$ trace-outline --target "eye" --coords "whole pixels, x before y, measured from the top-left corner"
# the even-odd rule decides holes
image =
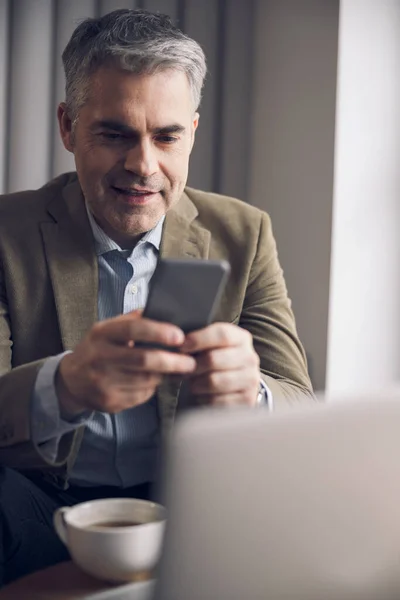
[[[178,138],[173,136],[165,135],[160,135],[162,136],[157,136],[157,141],[164,144],[172,144],[178,141]]]
[[[119,133],[107,132],[103,132],[99,135],[103,138],[109,140],[119,140],[123,139],[123,136]]]

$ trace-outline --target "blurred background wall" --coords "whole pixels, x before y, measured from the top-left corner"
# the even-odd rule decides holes
[[[249,194],[249,201],[270,213],[277,241],[279,254],[292,300],[300,336],[307,351],[310,372],[315,388],[320,390],[325,388],[329,291],[333,179],[339,8],[339,0],[260,0],[256,3],[255,28],[254,103],[252,125],[252,149]]]
[[[398,169],[400,134],[399,58],[400,54],[400,0],[176,0],[0,0],[0,192],[37,187],[58,173],[73,169],[73,161],[59,141],[55,117],[56,104],[64,98],[61,53],[79,19],[124,7],[140,7],[169,13],[182,29],[201,43],[208,57],[209,72],[201,111],[200,125],[191,164],[189,185],[238,197],[270,213],[301,339],[306,347],[314,388],[343,391],[398,381],[400,374],[400,284],[400,238],[397,234],[400,188]]]

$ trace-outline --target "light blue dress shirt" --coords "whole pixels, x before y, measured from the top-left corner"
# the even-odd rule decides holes
[[[110,485],[128,487],[155,480],[159,448],[159,422],[155,397],[145,404],[124,411],[114,416],[96,411],[89,419],[85,418],[71,423],[61,419],[54,383],[55,372],[64,353],[47,359],[39,372],[34,390],[32,417],[32,436],[41,453],[49,460],[55,460],[59,441],[63,435],[85,423],[85,432],[78,456],[71,473],[71,484],[85,486]],[[107,319],[145,306],[148,293],[149,283],[157,264],[164,217],[158,222],[157,226],[142,238],[132,251],[122,249],[104,233],[87,210],[94,237],[96,253],[98,258],[99,283],[98,306],[99,320]]]

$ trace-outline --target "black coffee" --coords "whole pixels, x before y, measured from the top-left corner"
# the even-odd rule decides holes
[[[91,529],[100,527],[103,528],[112,528],[129,527],[141,525],[143,523],[132,521],[101,521],[103,522],[94,523],[88,526],[87,529]]]

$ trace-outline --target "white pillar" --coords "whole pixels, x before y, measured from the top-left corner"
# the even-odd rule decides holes
[[[340,15],[334,197],[327,374],[327,389],[330,394],[396,384],[400,379],[400,27],[400,0],[342,0]]]

